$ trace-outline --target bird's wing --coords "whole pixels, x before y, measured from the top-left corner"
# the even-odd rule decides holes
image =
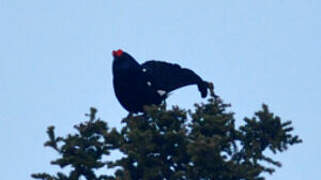
[[[146,73],[147,77],[151,80],[152,83],[154,88],[166,91],[167,93],[179,88],[189,85],[193,85],[193,84],[197,85],[202,97],[206,97],[207,93],[208,83],[204,81],[195,73],[191,70],[190,69],[182,68],[178,65],[160,61],[151,60],[146,62],[142,64],[142,71]]]

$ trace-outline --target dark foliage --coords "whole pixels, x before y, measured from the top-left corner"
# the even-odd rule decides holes
[[[210,98],[207,104],[196,104],[194,112],[184,110],[177,107],[167,110],[165,106],[151,106],[145,107],[146,114],[126,117],[121,121],[126,124],[119,132],[115,129],[110,130],[105,122],[96,117],[96,109],[91,108],[88,121],[75,126],[77,132],[63,137],[55,137],[54,127],[48,127],[49,140],[44,144],[59,153],[59,158],[50,163],[63,167],[70,166],[72,170],[68,173],[59,172],[54,175],[43,173],[33,174],[32,178],[47,180],[76,180],[82,177],[89,180],[142,179],[153,180],[170,179],[239,180],[263,180],[262,173],[273,173],[276,167],[280,167],[281,163],[266,155],[268,151],[275,153],[284,152],[289,146],[302,142],[297,136],[292,134],[293,129],[290,121],[282,122],[280,118],[269,111],[266,105],[251,118],[245,118],[244,124],[238,128],[235,127],[233,113],[226,110],[230,105],[224,103],[218,98]],[[95,170],[112,168],[119,167],[113,175],[96,175]],[[112,150],[120,150],[124,155],[117,160],[112,160],[108,158]]]

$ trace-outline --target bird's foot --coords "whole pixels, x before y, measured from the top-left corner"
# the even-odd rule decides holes
[[[129,112],[126,118],[132,118],[133,117],[133,113],[131,112]]]

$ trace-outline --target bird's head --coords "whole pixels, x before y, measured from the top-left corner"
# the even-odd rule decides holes
[[[139,69],[139,65],[140,66],[132,56],[120,49],[112,51],[112,54],[114,58],[113,65],[113,69],[114,75],[118,73],[125,73],[131,70]]]
[[[135,59],[130,55],[121,49],[117,49],[119,50],[113,50],[112,53],[113,56],[115,61],[135,61]]]
[[[114,57],[115,58],[121,57],[123,54],[124,53],[123,50],[119,49],[118,50],[114,50],[113,49],[112,54]]]

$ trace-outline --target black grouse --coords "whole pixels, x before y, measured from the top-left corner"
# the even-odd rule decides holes
[[[117,99],[124,108],[131,113],[143,112],[143,105],[158,105],[167,98],[168,94],[172,91],[187,85],[197,85],[202,97],[205,98],[207,95],[207,90],[209,86],[208,82],[204,81],[195,73],[191,69],[182,68],[178,65],[165,62],[157,61],[153,60],[140,64],[129,54],[119,49],[119,50],[112,52],[114,58],[112,67],[113,75],[113,81],[114,89]]]

